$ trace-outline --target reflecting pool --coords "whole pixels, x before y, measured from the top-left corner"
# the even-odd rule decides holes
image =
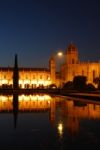
[[[12,95],[0,95],[0,149],[3,150],[7,149],[12,150],[10,149],[19,150],[32,150],[30,149],[39,150],[62,150],[79,149],[79,150],[83,149],[87,149],[91,148],[98,149],[97,146],[100,146],[100,102],[96,102],[92,100],[79,100],[71,98],[58,96],[53,96],[44,94],[24,95],[19,95],[16,94]]]

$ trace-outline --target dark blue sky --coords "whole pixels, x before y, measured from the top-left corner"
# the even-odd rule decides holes
[[[56,53],[58,49],[62,49],[64,51],[67,46],[71,41],[77,45],[79,50],[79,55],[82,60],[100,60],[100,4],[99,0],[0,0],[0,66],[12,66],[14,59],[14,53],[18,53],[19,62],[19,66],[38,67],[44,67],[48,66],[48,59],[52,53]]]

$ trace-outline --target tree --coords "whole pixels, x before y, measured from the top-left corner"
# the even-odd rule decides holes
[[[86,85],[86,90],[89,91],[94,91],[95,89],[94,85],[90,83]]]
[[[72,81],[68,81],[68,82],[64,84],[63,89],[73,90],[72,89],[74,88],[73,83]]]
[[[75,76],[73,80],[73,84],[75,89],[80,90],[84,90],[86,88],[86,84],[87,78],[84,76]]]

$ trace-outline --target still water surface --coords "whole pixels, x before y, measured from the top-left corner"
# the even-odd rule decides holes
[[[75,101],[71,98],[57,96],[53,96],[42,94],[36,94],[34,95],[0,95],[0,149],[3,150],[7,149],[12,150],[32,150],[30,149],[39,150],[61,150],[80,149],[78,150],[85,149],[93,149],[91,148],[97,149],[98,145],[100,149],[100,102],[89,101],[85,100],[81,102],[76,99]]]

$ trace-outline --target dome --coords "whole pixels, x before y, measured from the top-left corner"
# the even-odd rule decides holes
[[[78,50],[76,45],[72,43],[70,44],[69,44],[66,50],[66,52],[77,52]]]

